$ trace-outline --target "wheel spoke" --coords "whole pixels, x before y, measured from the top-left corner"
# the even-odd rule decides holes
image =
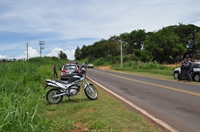
[[[96,89],[93,85],[89,85],[91,86],[87,86],[84,91],[85,91],[86,96],[90,99],[93,100],[97,99],[98,97],[98,91]]]
[[[60,91],[57,89],[52,89],[48,91],[46,97],[46,98],[49,103],[56,104],[61,102],[63,97],[64,96],[61,96],[55,97],[56,94],[60,94]]]

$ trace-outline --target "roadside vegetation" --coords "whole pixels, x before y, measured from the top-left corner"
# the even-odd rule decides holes
[[[99,98],[94,101],[89,100],[84,94],[82,90],[77,96],[71,98],[72,101],[69,101],[68,98],[64,98],[63,102],[57,105],[52,105],[48,104],[45,98],[46,90],[44,90],[45,84],[45,78],[54,79],[53,74],[52,67],[56,62],[58,69],[67,61],[61,60],[55,57],[46,57],[42,58],[38,58],[32,58],[25,62],[16,62],[0,63],[0,81],[1,79],[0,88],[0,106],[1,104],[0,113],[0,131],[4,132],[11,131],[36,132],[53,132],[57,131],[62,132],[75,132],[81,131],[96,132],[115,131],[117,132],[138,131],[158,132],[163,131],[157,125],[149,122],[143,117],[130,110],[119,101],[109,94],[103,90],[97,87],[99,94]]]
[[[141,75],[144,74],[151,77],[166,78],[172,80],[173,78],[173,71],[176,67],[180,67],[180,62],[185,58],[191,58],[192,61],[196,61],[200,60],[200,27],[190,24],[187,25],[179,23],[178,25],[172,25],[161,28],[163,29],[156,30],[152,32],[148,32],[144,29],[133,30],[130,32],[120,33],[120,35],[115,35],[111,36],[107,39],[102,39],[89,45],[84,45],[81,47],[77,46],[77,48],[75,51],[75,60],[82,61],[88,63],[93,63],[95,67],[102,66],[111,66],[111,69],[130,72]],[[121,57],[123,61],[123,63],[120,67]],[[171,67],[168,65],[175,64],[175,67]]]
[[[82,60],[80,60],[80,62],[93,63],[95,68],[107,69],[121,71],[141,76],[154,77],[152,78],[165,79],[175,81],[179,81],[179,80],[175,79],[174,78],[174,74],[173,76],[174,69],[180,67],[181,63],[179,62],[177,62],[173,64],[160,64],[155,61],[153,63],[152,61],[148,62],[143,62],[138,60],[132,61],[130,57],[129,59],[130,56],[124,56],[124,61],[122,65],[121,66],[119,56],[118,56],[115,57],[99,58],[92,62],[90,62],[88,58],[86,58]],[[189,82],[186,80],[180,80],[180,81],[181,82],[186,82],[200,85],[200,82],[197,82],[193,81]],[[115,60],[115,63],[113,63],[113,60]],[[108,68],[105,68],[106,67]]]
[[[54,79],[53,76],[52,66],[56,63],[58,71],[62,66],[63,64],[68,62],[66,54],[60,50],[59,55],[60,60],[56,57],[41,57],[32,58],[27,61],[21,60],[19,61],[2,60],[0,64],[0,81],[1,79],[0,88],[0,132],[7,132],[17,131],[22,132],[66,132],[64,131],[73,132],[83,131],[88,132],[108,132],[112,131],[117,132],[127,132],[131,131],[142,132],[157,132],[162,131],[159,127],[154,124],[149,122],[143,117],[126,108],[122,103],[106,92],[99,88],[97,88],[99,92],[99,99],[94,101],[88,100],[82,91],[70,101],[66,98],[59,105],[49,105],[44,97],[47,91],[43,89],[45,86],[45,79]],[[118,36],[115,35],[106,40],[103,39],[91,45],[79,47],[75,50],[75,59],[79,62],[93,63],[94,67],[105,66],[111,66],[111,69],[152,77],[168,79],[173,80],[173,69],[180,66],[179,63],[184,57],[190,57],[193,59],[200,59],[200,28],[192,24],[186,25],[180,24],[178,25],[172,25],[153,32],[146,32],[144,29],[134,30],[129,33],[123,33]],[[121,48],[123,52],[123,64],[121,68],[120,64]],[[175,67],[170,67],[166,64],[170,64],[178,62]]]
[[[172,66],[170,66],[163,64],[162,65],[155,62],[151,62],[147,63],[139,62],[129,61],[131,62],[125,62],[122,66],[121,68],[121,65],[114,65],[113,64],[112,69],[122,71],[126,71],[135,73],[139,73],[139,75],[144,75],[144,74],[148,76],[148,74],[153,76],[157,75],[158,77],[160,76],[164,78],[173,79],[173,72],[175,68],[180,66],[180,64],[176,64]]]
[[[110,63],[113,64],[119,62],[121,53],[123,54],[123,58],[124,62],[132,61],[151,62],[156,62],[160,64],[170,64],[182,61],[183,58],[189,57],[193,59],[200,59],[200,27],[190,24],[187,25],[181,24],[177,25],[171,25],[155,31],[151,32],[147,32],[143,29],[134,30],[129,33],[128,32],[122,33],[119,35],[114,35],[107,39],[102,39],[87,46],[83,45],[80,49],[79,45],[75,51],[75,59],[80,60],[85,59],[86,56],[90,62],[97,61],[95,60],[99,59],[98,63],[104,63],[99,60],[104,60],[110,58],[112,62]]]
[[[134,72],[137,73],[137,72],[141,74],[145,73],[146,74],[154,74],[166,76],[170,76],[170,78],[173,78],[173,72],[175,68],[180,67],[180,62],[172,65],[166,64],[159,64],[156,62],[147,62],[145,63],[141,61],[132,61],[128,59],[125,60],[121,66],[119,56],[115,56],[117,57],[111,57],[96,59],[96,60],[92,62],[93,63],[95,67],[108,66],[110,66],[110,69],[122,71]],[[80,60],[80,62],[92,63],[89,60],[90,59],[84,58],[86,59]],[[113,60],[115,60],[115,63],[113,63]],[[125,56],[124,58],[126,58]]]

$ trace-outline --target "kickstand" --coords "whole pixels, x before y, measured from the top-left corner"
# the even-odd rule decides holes
[[[68,96],[67,96],[70,101],[71,101],[70,97]]]

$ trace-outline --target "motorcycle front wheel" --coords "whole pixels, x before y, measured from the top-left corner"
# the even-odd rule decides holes
[[[54,97],[54,95],[62,93],[57,89],[51,89],[47,92],[46,96],[46,100],[51,104],[57,104],[61,102],[63,98],[63,96]]]
[[[96,100],[98,97],[98,92],[96,88],[95,89],[94,85],[90,84],[89,85],[88,84],[84,90],[86,96],[91,100]]]

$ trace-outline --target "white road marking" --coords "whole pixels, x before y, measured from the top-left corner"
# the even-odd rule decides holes
[[[135,109],[139,111],[149,118],[153,120],[154,121],[168,130],[172,132],[178,132],[178,131],[167,124],[161,120],[151,115],[151,114],[137,106],[131,102],[120,96],[108,89],[103,86],[95,81],[88,77],[86,77],[97,85],[110,93],[116,97],[127,103],[127,104],[131,106]]]

